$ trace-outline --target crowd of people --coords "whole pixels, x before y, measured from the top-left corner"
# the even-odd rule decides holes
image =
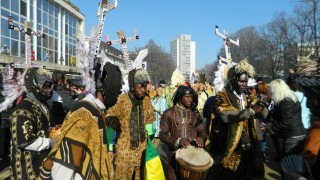
[[[203,149],[210,154],[214,163],[204,170],[202,174],[192,174],[199,179],[254,179],[264,177],[265,173],[264,164],[266,157],[266,136],[270,135],[277,153],[276,160],[282,161],[293,155],[301,157],[303,165],[312,172],[299,172],[281,166],[281,174],[284,179],[319,179],[320,157],[319,153],[320,143],[320,80],[319,67],[315,61],[308,60],[289,75],[288,80],[276,79],[267,84],[258,78],[253,85],[247,82],[255,78],[255,71],[247,60],[242,60],[234,66],[228,69],[225,75],[226,84],[219,92],[213,85],[203,81],[199,83],[196,81],[191,84],[183,81],[172,81],[168,86],[165,80],[159,81],[159,88],[155,89],[147,72],[141,69],[132,69],[128,75],[129,92],[121,92],[122,75],[118,66],[108,63],[103,66],[100,75],[96,77],[96,92],[87,92],[86,89],[71,83],[62,72],[52,72],[46,69],[30,68],[25,70],[24,79],[26,90],[8,111],[10,116],[9,120],[10,132],[1,126],[1,153],[2,158],[10,154],[10,165],[13,179],[137,179],[144,179],[147,141],[162,143],[168,147],[168,153],[165,157],[168,163],[168,168],[164,169],[167,179],[185,179],[188,173],[181,173],[184,166],[176,161],[176,152],[180,149],[186,149],[192,146]],[[10,145],[5,141],[5,137],[10,137]],[[298,165],[292,162],[292,166]]]

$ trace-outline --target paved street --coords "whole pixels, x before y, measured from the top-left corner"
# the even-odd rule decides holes
[[[279,163],[278,161],[274,161],[273,159],[276,155],[273,145],[269,136],[267,136],[267,142],[265,170],[266,170],[264,179],[269,180],[281,180],[281,177],[278,172],[280,171]],[[168,149],[166,145],[162,143],[157,139],[154,145],[155,145],[156,149],[157,150],[162,161],[163,168],[164,168],[166,174],[166,171],[168,163],[166,159],[166,154],[168,151]],[[9,160],[8,158],[4,160],[2,158],[0,161],[0,180],[9,179],[10,174],[11,174],[8,166]]]

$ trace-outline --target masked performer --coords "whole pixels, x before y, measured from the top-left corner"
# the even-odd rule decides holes
[[[181,84],[178,88],[174,97],[174,107],[168,109],[164,113],[161,119],[160,128],[160,140],[165,143],[169,146],[169,153],[168,178],[173,180],[177,179],[174,169],[175,163],[174,154],[177,149],[183,147],[189,146],[193,143],[200,147],[203,147],[207,137],[206,131],[199,113],[196,109],[198,99],[197,95],[191,87],[183,86]]]
[[[108,157],[105,114],[102,112],[112,106],[117,102],[117,98],[120,93],[121,85],[121,72],[118,66],[107,63],[103,68],[102,75],[98,78],[96,87],[97,91],[95,95],[90,93],[85,98],[74,105],[66,117],[62,126],[60,134],[57,139],[57,142],[50,153],[47,159],[44,161],[40,177],[43,179],[97,179],[112,179],[113,171],[112,160]]]
[[[12,171],[12,177],[15,179],[36,179],[39,174],[39,168],[43,160],[47,156],[54,141],[49,138],[50,116],[46,101],[51,98],[53,83],[51,79],[52,73],[45,69],[31,68],[26,70],[26,73],[24,78],[25,82],[24,84],[26,88],[26,96],[15,108],[10,118],[11,122],[11,131],[12,135],[11,140],[11,160],[10,164]]]
[[[227,85],[217,94],[213,104],[213,108],[212,110],[214,117],[212,121],[212,126],[210,138],[211,143],[210,152],[214,159],[215,163],[209,172],[208,179],[212,178],[221,179],[248,179],[262,177],[264,176],[264,168],[262,155],[260,151],[256,132],[259,127],[255,118],[255,116],[261,115],[265,118],[268,112],[266,108],[267,102],[265,99],[261,101],[257,102],[257,99],[250,99],[250,95],[245,94],[249,77],[253,78],[254,74],[254,69],[246,60],[242,60],[237,65],[230,68],[227,72]]]
[[[150,98],[146,96],[147,90],[147,86],[149,83],[149,76],[147,72],[143,70],[137,70],[135,69],[129,72],[129,81],[130,91],[127,93],[120,96],[117,103],[107,111],[108,137],[109,150],[113,152],[113,146],[112,146],[114,130],[117,134],[117,141],[115,145],[115,152],[114,156],[115,158],[116,172],[115,179],[131,179],[135,173],[135,180],[139,179],[143,177],[143,166],[141,158],[143,157],[142,152],[146,149],[147,141],[147,136],[153,134],[152,128],[152,124],[155,119],[152,104]]]

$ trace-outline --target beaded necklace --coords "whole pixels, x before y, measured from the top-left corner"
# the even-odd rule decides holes
[[[176,120],[178,119],[177,116],[178,118],[177,111],[177,106],[175,106],[174,109],[174,123],[177,129],[182,130],[184,130],[191,121],[192,117],[191,117],[192,115],[190,110],[189,113],[189,118],[187,121],[184,116],[183,118],[182,116],[182,121]],[[179,126],[181,123],[181,128],[178,126],[177,121],[179,122]]]

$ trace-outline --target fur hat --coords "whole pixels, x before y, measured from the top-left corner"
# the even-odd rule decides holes
[[[319,95],[320,95],[320,63],[315,60],[305,59],[299,64],[299,65],[297,69],[298,78],[297,79],[297,85],[303,88],[307,88],[311,90],[315,93]]]
[[[141,84],[143,86],[149,84],[149,79],[150,79],[149,75],[146,71],[142,70],[138,70],[134,69],[129,72],[129,79],[128,77],[130,91],[133,92],[134,92],[135,83],[136,84]]]

